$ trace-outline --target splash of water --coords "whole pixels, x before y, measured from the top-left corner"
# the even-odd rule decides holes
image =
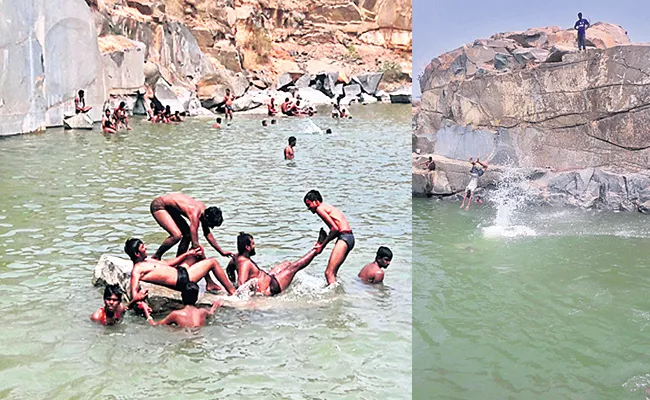
[[[518,211],[531,199],[531,194],[528,188],[528,184],[524,172],[520,169],[509,166],[505,166],[501,174],[500,178],[496,185],[496,189],[490,195],[490,200],[495,206],[496,210],[496,214],[492,225],[482,229],[485,237],[508,237],[535,236],[536,232],[533,229],[526,225],[522,215]]]
[[[322,134],[323,130],[314,123],[311,118],[307,118],[306,121],[305,133],[314,134]]]

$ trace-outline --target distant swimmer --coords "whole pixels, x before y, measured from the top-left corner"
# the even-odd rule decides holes
[[[271,125],[275,125],[277,122],[277,120],[276,119],[272,119],[271,121]]]
[[[477,189],[478,183],[478,178],[482,176],[488,167],[486,163],[481,163],[478,157],[474,163],[473,158],[469,158],[469,162],[473,165],[470,171],[470,181],[465,190],[463,201],[460,207],[462,209],[469,194],[469,199],[467,202],[466,210],[469,210],[470,205],[474,191]],[[477,167],[477,163],[480,167],[482,168]]]
[[[116,127],[113,120],[110,109],[107,108],[102,119],[101,125],[102,127],[102,131],[105,133],[116,133]]]
[[[293,160],[295,155],[294,148],[296,144],[296,138],[292,135],[288,140],[288,145],[284,150],[284,156],[285,160]]]
[[[217,116],[216,121],[212,126],[212,128],[216,129],[220,129],[221,128],[222,118]]]
[[[234,94],[232,94],[229,88],[226,88],[226,92],[223,100],[225,104],[224,106],[225,108],[225,119],[227,120],[229,117],[232,122],[233,114],[233,102],[235,98]]]
[[[123,100],[114,111],[114,116],[118,129],[120,125],[124,125],[127,130],[133,130],[129,125],[128,113],[126,108],[126,104]]]
[[[330,232],[323,242],[316,245],[316,249],[319,254],[323,251],[329,242],[336,238],[337,239],[326,268],[325,275],[328,285],[336,282],[336,277],[338,270],[355,246],[355,239],[349,224],[343,213],[335,207],[323,202],[321,194],[315,190],[311,190],[304,196],[304,203],[311,212],[318,215],[329,228]]]
[[[436,165],[432,157],[431,156],[428,158],[429,159],[417,164],[419,166],[423,166],[427,169],[431,171],[433,171],[436,169]]]
[[[586,30],[591,26],[588,20],[583,18],[581,11],[578,15],[578,19],[574,25],[574,29],[578,31],[578,47],[579,51],[582,50],[586,50]]]
[[[213,248],[223,256],[233,256],[233,253],[224,251],[218,244],[211,232],[211,228],[218,227],[223,223],[222,211],[217,207],[206,207],[205,204],[183,193],[171,193],[155,198],[150,205],[150,211],[156,222],[170,234],[152,258],[161,259],[164,253],[176,244],[180,242],[178,249],[177,256],[183,254],[191,244],[193,248],[199,248],[198,229],[200,225],[205,237]],[[189,220],[188,224],[185,218]]]
[[[326,236],[325,231],[321,229],[317,243],[306,255],[296,261],[284,261],[273,267],[268,273],[258,267],[251,257],[255,255],[255,244],[253,236],[242,232],[237,238],[238,255],[230,262],[227,268],[227,272],[230,279],[237,282],[238,286],[242,286],[251,279],[258,279],[255,287],[255,291],[266,296],[273,296],[287,290],[297,272],[308,266],[311,262],[319,253],[316,249],[321,245]]]
[[[84,91],[83,90],[79,90],[78,92],[78,96],[74,99],[75,105],[75,113],[77,114],[81,113],[85,113],[91,110],[93,106],[86,106],[85,101]]]
[[[181,116],[179,111],[175,111],[175,113],[170,117],[170,121],[173,122],[183,122],[184,120],[182,116]]]
[[[131,274],[130,287],[133,299],[137,297],[141,291],[139,286],[141,281],[165,286],[174,290],[182,291],[190,281],[195,283],[208,276],[211,270],[230,296],[234,293],[235,289],[228,279],[225,273],[215,258],[204,259],[203,248],[195,248],[171,260],[159,260],[147,257],[146,247],[140,239],[132,238],[126,241],[124,248],[125,253],[130,257],[134,264]]]
[[[329,128],[327,128],[325,133],[328,134],[332,134],[332,130]]]
[[[375,261],[364,266],[358,275],[360,279],[367,283],[375,284],[383,282],[384,276],[384,269],[388,268],[393,258],[393,254],[389,248],[382,246],[378,250],[376,256]]]
[[[266,120],[262,120],[262,126],[264,127],[268,127],[268,121]]]
[[[138,293],[128,305],[121,304],[123,293],[119,285],[106,285],[103,296],[104,306],[91,315],[90,319],[95,322],[105,325],[112,325],[120,321],[121,318],[127,310],[137,303],[142,302],[148,294],[148,291],[142,291]],[[148,310],[146,304],[142,303],[140,304],[146,310]]]
[[[185,286],[181,292],[181,296],[184,307],[181,309],[173,311],[163,319],[157,322],[149,315],[147,319],[151,325],[176,325],[180,327],[201,327],[205,325],[207,317],[213,315],[217,309],[223,304],[222,301],[214,301],[210,309],[198,308],[195,305],[198,299],[199,291],[199,287],[196,283],[190,282]]]

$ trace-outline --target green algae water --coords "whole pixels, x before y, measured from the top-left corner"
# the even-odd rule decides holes
[[[459,210],[459,203],[414,198],[413,207],[413,398],[422,399],[644,399],[644,387],[650,387],[650,301],[647,294],[650,283],[650,218],[636,213],[604,213],[585,210],[512,207],[500,202],[474,206],[469,211]]]
[[[191,119],[180,125],[154,125],[134,119],[133,131],[106,136],[97,131],[65,131],[56,129],[40,134],[0,139],[0,385],[0,398],[66,399],[71,398],[155,399],[272,398],[295,399],[350,398],[405,399],[411,397],[411,279],[410,106],[377,105],[351,107],[354,120],[334,121],[325,115],[309,119],[279,119],[279,125],[263,128],[258,117],[235,116],[235,122],[221,130],[209,130],[212,120]],[[339,287],[325,289],[324,272],[332,245],[297,277],[287,293],[265,300],[259,310],[220,309],[204,328],[196,330],[148,326],[142,318],[129,313],[120,325],[105,328],[89,322],[89,315],[102,305],[102,290],[91,286],[92,271],[102,253],[123,256],[122,245],[129,236],[141,237],[153,252],[167,235],[149,215],[149,205],[154,196],[178,190],[223,210],[225,223],[213,233],[225,250],[236,251],[236,236],[241,230],[255,235],[258,265],[266,269],[283,260],[299,258],[315,243],[322,222],[303,205],[303,195],[310,189],[319,189],[327,202],[339,207],[348,218],[356,236],[356,246],[339,272]],[[389,246],[395,255],[382,286],[361,285],[356,276],[363,265],[372,261],[379,245]],[[297,136],[296,160],[283,161],[283,150],[290,135]],[[210,257],[218,254],[200,237]],[[332,135],[323,134],[326,128],[334,130]]]

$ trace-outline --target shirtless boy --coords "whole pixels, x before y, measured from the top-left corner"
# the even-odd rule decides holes
[[[113,122],[113,118],[111,114],[110,109],[107,108],[102,119],[102,131],[105,133],[116,133],[116,127],[114,123]]]
[[[181,292],[182,301],[185,306],[181,309],[173,311],[162,320],[157,322],[150,316],[147,319],[151,325],[176,325],[180,327],[199,327],[204,326],[207,317],[213,315],[217,308],[222,305],[222,301],[215,301],[210,309],[204,309],[198,308],[194,305],[198,299],[199,291],[198,284],[189,282]]]
[[[390,249],[381,245],[378,250],[376,256],[375,261],[364,266],[358,275],[358,276],[363,282],[374,284],[383,282],[384,276],[384,271],[381,269],[386,269],[390,265],[393,255]]]
[[[199,248],[198,229],[200,225],[206,238],[212,247],[223,256],[233,256],[232,252],[226,252],[218,245],[211,232],[210,228],[222,226],[223,220],[221,210],[216,207],[206,207],[204,203],[196,200],[189,196],[182,193],[171,193],[155,198],[150,205],[151,214],[159,225],[168,232],[168,236],[154,255],[153,259],[161,259],[164,253],[180,241],[177,256],[185,253],[191,243],[193,248]],[[186,221],[183,217],[189,219],[189,227]]]
[[[85,103],[84,91],[79,89],[78,93],[78,97],[75,97],[75,113],[77,114],[82,113],[86,113],[92,109],[92,106],[86,106]]]
[[[268,109],[268,116],[275,116],[277,113],[277,109],[275,104],[275,100],[272,96],[270,99],[270,102],[267,107]]]
[[[488,167],[486,163],[480,162],[478,156],[474,163],[473,158],[469,158],[469,162],[473,165],[470,171],[470,180],[466,188],[463,200],[460,207],[462,209],[465,204],[465,201],[469,194],[469,198],[467,201],[466,210],[469,210],[470,204],[474,193],[477,188],[478,184],[478,178],[482,176]],[[480,168],[475,165],[479,164]]]
[[[212,126],[213,129],[220,129],[221,127],[222,120],[219,116],[218,118],[217,116],[216,121]]]
[[[325,230],[321,229],[317,243],[308,253],[298,260],[293,262],[289,261],[284,261],[274,267],[268,272],[262,271],[251,258],[256,254],[255,249],[255,244],[253,236],[242,232],[237,238],[238,255],[230,262],[227,268],[227,272],[230,279],[234,282],[236,270],[236,280],[239,287],[252,279],[257,279],[256,292],[266,296],[274,296],[286,290],[289,286],[297,272],[308,266],[318,253],[315,248],[322,243],[326,236]]]
[[[229,295],[234,293],[235,289],[216,259],[212,258],[205,259],[202,248],[195,248],[171,260],[159,260],[147,257],[146,247],[140,239],[132,238],[126,241],[124,251],[134,263],[130,284],[132,298],[137,298],[140,292],[139,285],[141,281],[165,286],[175,290],[182,291],[189,282],[197,282],[208,275],[211,270],[217,278],[223,285]],[[196,260],[203,258],[200,262]]]
[[[295,147],[296,143],[296,139],[293,135],[288,140],[288,145],[284,150],[284,156],[285,160],[290,160],[294,159],[295,153],[293,148]]]
[[[123,314],[135,304],[144,300],[148,294],[148,291],[142,291],[138,293],[128,305],[121,304],[122,298],[122,291],[119,285],[106,285],[103,296],[104,306],[91,315],[90,319],[94,322],[104,325],[112,325],[120,321]],[[141,305],[146,307],[144,304]]]
[[[123,100],[114,111],[114,115],[117,125],[118,129],[120,125],[124,125],[127,130],[131,130],[132,129],[129,125],[126,104]]]
[[[354,247],[355,243],[355,239],[351,229],[346,218],[342,212],[336,208],[323,202],[321,194],[315,190],[311,190],[304,196],[304,202],[307,207],[312,213],[317,214],[330,229],[330,231],[325,240],[314,247],[319,255],[325,248],[329,242],[336,238],[337,240],[329,260],[325,273],[326,280],[328,285],[336,282],[336,277],[338,270]]]
[[[225,115],[226,121],[229,117],[232,122],[233,114],[233,109],[232,107],[235,96],[232,94],[229,88],[226,88],[226,93],[223,100],[225,104]]]

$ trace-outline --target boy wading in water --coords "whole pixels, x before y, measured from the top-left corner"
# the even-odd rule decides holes
[[[487,168],[488,168],[487,164],[480,162],[478,156],[475,163],[471,157],[469,161],[472,165],[470,172],[470,181],[465,190],[465,194],[462,203],[460,207],[462,210],[469,193],[469,198],[466,206],[466,210],[470,210],[469,209],[473,194],[477,187],[478,183],[478,178],[482,176]],[[475,165],[479,163],[480,168]]]
[[[182,301],[184,305],[183,309],[173,311],[161,321],[157,322],[149,315],[147,319],[151,325],[176,325],[180,327],[200,327],[205,325],[207,317],[213,315],[217,309],[222,305],[222,301],[214,301],[210,309],[202,309],[195,306],[198,299],[199,289],[197,283],[189,282],[181,292]]]
[[[296,144],[296,138],[292,135],[288,140],[288,145],[284,150],[284,156],[285,160],[293,160],[295,155],[294,148]]]
[[[383,282],[384,276],[384,271],[381,269],[386,269],[390,265],[393,255],[389,248],[382,246],[378,250],[374,262],[370,263],[363,267],[358,276],[363,282],[374,284]]]
[[[312,213],[317,214],[330,229],[330,232],[322,243],[318,243],[314,248],[319,255],[323,251],[329,242],[336,238],[337,240],[329,260],[325,273],[326,280],[328,285],[336,282],[336,277],[338,270],[354,247],[355,243],[355,239],[347,219],[341,211],[331,205],[324,203],[321,194],[315,190],[311,190],[304,196],[304,202],[307,207]]]
[[[134,305],[144,300],[148,294],[148,291],[140,291],[127,306],[121,304],[122,296],[122,291],[119,285],[106,285],[103,296],[104,303],[104,307],[100,308],[94,313],[90,317],[92,321],[104,325],[112,325],[119,322],[124,313]],[[139,306],[148,314],[148,306],[142,302]]]

